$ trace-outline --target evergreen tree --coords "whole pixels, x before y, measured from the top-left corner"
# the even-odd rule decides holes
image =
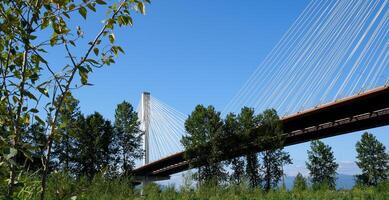
[[[73,172],[75,169],[75,162],[74,158],[77,151],[76,142],[76,138],[79,130],[78,129],[76,121],[77,117],[82,114],[79,109],[79,101],[76,99],[69,93],[63,100],[63,105],[59,112],[57,123],[57,136],[54,141],[53,150],[52,155],[57,169],[61,169],[67,172]],[[58,98],[57,102],[60,100]]]
[[[261,153],[262,157],[263,167],[262,174],[263,172],[263,188],[267,191],[277,186],[279,182],[284,175],[283,166],[287,164],[292,164],[292,159],[291,161],[290,155],[282,150],[283,146],[283,135],[282,125],[277,113],[274,109],[268,109],[263,112],[260,123],[261,125],[260,132],[265,142],[264,148],[268,149]]]
[[[388,180],[389,174],[389,155],[385,151],[385,147],[382,143],[377,140],[375,136],[367,132],[365,132],[362,136],[361,140],[357,142],[356,146],[356,150],[358,154],[356,163],[361,170],[362,170],[362,174],[356,176],[358,183],[370,186],[374,186],[378,185],[382,181]]]
[[[331,189],[335,189],[336,173],[338,166],[336,162],[332,151],[330,146],[326,145],[320,141],[316,140],[311,142],[311,150],[308,150],[308,162],[306,162],[307,169],[310,171],[311,181],[312,179],[313,187],[315,188],[319,186],[326,186]]]
[[[224,147],[229,148],[229,145],[224,144],[228,141],[237,142],[232,140],[232,138],[236,138],[240,132],[239,129],[239,123],[235,114],[231,113],[226,116],[226,118],[224,121],[223,131],[224,137],[223,139],[224,143],[220,146]],[[245,163],[242,157],[236,157],[229,160],[227,163],[231,165],[232,173],[230,176],[230,179],[231,183],[236,184],[238,185],[242,183],[244,178],[245,173],[244,169]],[[223,149],[224,152],[228,151],[228,149]],[[231,144],[234,145],[238,145],[236,144]]]
[[[185,149],[185,157],[192,162],[189,163],[194,167],[198,167],[198,172],[196,177],[200,184],[207,183],[214,184],[218,184],[225,180],[226,174],[223,168],[223,165],[220,158],[220,153],[216,142],[221,140],[217,139],[222,135],[222,131],[223,122],[220,117],[220,113],[216,111],[213,106],[208,106],[207,108],[201,105],[198,105],[185,122],[185,128],[188,134],[182,138],[182,143]]]
[[[114,125],[115,131],[115,142],[119,149],[118,162],[123,172],[123,176],[128,176],[135,165],[135,160],[143,157],[143,151],[141,147],[142,143],[141,144],[142,138],[141,139],[142,132],[140,129],[140,123],[138,120],[138,115],[134,110],[132,105],[125,101],[117,106],[115,113],[115,121]]]
[[[249,139],[251,131],[259,125],[260,117],[261,116],[255,116],[254,111],[254,109],[246,107],[245,107],[241,109],[241,113],[238,115],[237,119],[240,127],[239,128],[240,133],[239,134]],[[258,154],[254,152],[250,152],[246,154],[246,175],[248,179],[250,187],[256,187],[260,185],[261,179],[259,171],[260,167],[258,159]]]
[[[262,155],[263,163],[263,183],[264,181],[263,187],[266,191],[270,190],[272,188],[277,187],[278,184],[281,180],[284,175],[283,168],[284,165],[288,164],[292,164],[292,161],[289,154],[286,152],[282,151],[282,149],[278,149],[274,150],[270,150],[264,151],[262,152],[263,156]]]
[[[47,140],[47,138],[45,134],[45,127],[43,126],[39,123],[33,123],[27,130],[27,134],[23,136],[23,141],[27,144],[32,145],[30,146],[34,148],[33,149],[30,153],[30,158],[32,159],[24,159],[23,162],[26,162],[25,167],[29,170],[33,172],[34,172],[39,170],[43,168],[41,160],[44,153],[44,146]],[[52,169],[52,162],[50,166]]]
[[[77,165],[77,169],[78,175],[82,175],[87,177],[91,179],[99,172],[103,170],[108,170],[109,173],[111,169],[110,165],[114,155],[116,154],[115,150],[112,145],[114,133],[113,128],[110,121],[104,119],[102,115],[96,112],[94,114],[90,115],[85,118],[82,115],[78,117],[77,121],[80,131],[77,140],[77,147],[78,151],[76,157]]]
[[[307,189],[307,184],[306,180],[300,172],[296,175],[296,176],[294,180],[293,186],[293,190],[298,191],[303,191]]]

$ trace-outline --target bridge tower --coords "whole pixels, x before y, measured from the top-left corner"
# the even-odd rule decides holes
[[[149,92],[143,92],[141,98],[141,120],[144,124],[144,143],[145,157],[144,164],[146,165],[150,163],[150,131],[151,109],[151,104],[150,100],[151,97]],[[150,182],[154,181],[169,180],[171,176],[156,176],[145,174],[147,175],[137,176],[134,177],[135,182],[142,184],[144,186]],[[142,188],[141,192],[142,196],[144,193],[143,189]]]
[[[150,160],[150,150],[149,141],[150,135],[149,137],[150,130],[149,132],[150,120],[150,93],[148,92],[143,92],[142,95],[142,121],[143,121],[145,126],[144,133],[145,154],[145,164],[149,164]]]

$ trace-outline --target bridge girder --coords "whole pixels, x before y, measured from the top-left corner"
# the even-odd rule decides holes
[[[284,146],[292,145],[305,142],[316,139],[320,139],[381,126],[389,125],[389,85],[378,88],[350,97],[326,104],[318,106],[317,107],[293,114],[282,119],[283,126],[286,137]],[[134,170],[134,174],[157,176],[168,176],[189,169],[189,162],[184,157],[184,151],[153,162],[147,165],[138,168]],[[248,149],[243,150],[230,155],[231,158],[243,155]],[[252,147],[252,151],[258,152],[264,150],[257,147]]]

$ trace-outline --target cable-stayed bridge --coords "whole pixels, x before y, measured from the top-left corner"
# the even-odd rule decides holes
[[[223,110],[223,115],[229,112],[238,112],[244,106],[253,107],[258,113],[268,108],[275,108],[281,115],[286,138],[285,145],[291,145],[315,139],[323,138],[381,126],[389,125],[389,65],[388,61],[389,27],[389,5],[388,0],[376,0],[372,1],[358,0],[312,0],[281,39],[256,70]],[[188,161],[184,159],[184,155],[180,140],[185,133],[184,123],[186,116],[147,93],[143,93],[139,111],[142,127],[145,132],[145,165],[134,170],[135,175],[142,180],[158,180],[167,179],[172,174],[189,169]],[[242,155],[245,150],[239,148],[230,154],[230,158]],[[250,151],[262,151],[254,147]]]

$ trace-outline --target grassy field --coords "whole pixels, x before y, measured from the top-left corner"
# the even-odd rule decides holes
[[[356,187],[351,190],[342,190],[332,191],[323,189],[323,190],[288,191],[279,189],[266,193],[259,189],[253,189],[243,186],[209,187],[201,187],[196,189],[192,187],[182,187],[178,189],[173,186],[163,187],[163,189],[156,184],[149,184],[143,189],[144,195],[140,194],[140,188],[132,189],[129,186],[129,182],[125,180],[108,180],[101,178],[96,178],[91,182],[84,179],[75,181],[70,177],[59,174],[50,178],[48,186],[48,199],[99,200],[109,200],[113,199],[118,200],[140,200],[144,199],[157,200],[171,200],[175,199],[182,200],[246,200],[276,200],[280,199],[285,200],[341,200],[357,200],[366,199],[389,200],[389,183],[382,184],[377,187]],[[24,184],[14,195],[16,199],[38,199],[39,195],[39,180],[30,175],[24,179]]]

